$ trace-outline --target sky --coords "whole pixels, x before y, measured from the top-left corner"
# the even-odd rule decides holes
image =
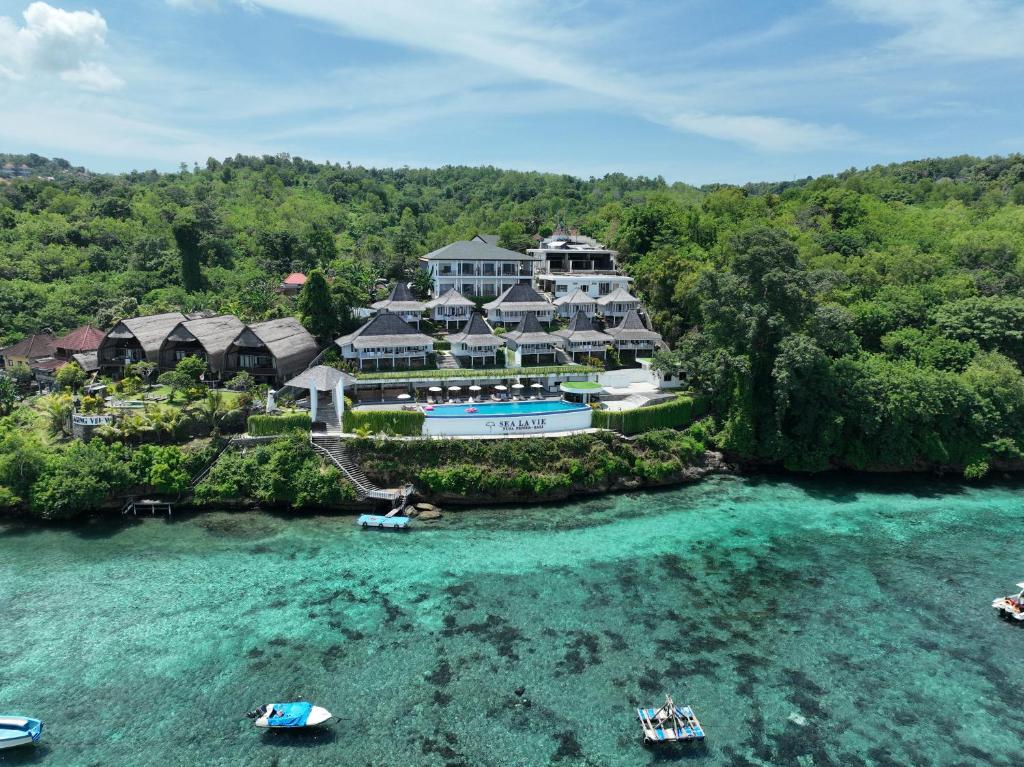
[[[0,1],[0,151],[58,156],[99,171],[170,170],[215,156],[288,153],[309,159],[381,167],[465,164],[599,176],[613,171],[697,184],[790,179],[903,160],[960,154],[1005,154],[1024,150],[1024,4],[1021,0],[750,0],[168,0]]]

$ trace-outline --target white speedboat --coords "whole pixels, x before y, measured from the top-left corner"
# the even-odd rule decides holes
[[[32,718],[14,715],[0,715],[0,750],[31,744],[39,741],[43,726],[43,722]]]
[[[288,729],[312,727],[326,723],[333,715],[326,709],[307,702],[293,702],[289,703],[274,703],[261,706],[246,715],[253,720],[256,727],[275,729]]]
[[[1024,621],[1024,581],[1015,585],[1021,590],[1015,595],[1011,595],[995,599],[992,603],[992,607],[996,609],[999,617],[1009,620],[1016,621]]]

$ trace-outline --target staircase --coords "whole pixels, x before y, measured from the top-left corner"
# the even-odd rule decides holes
[[[436,362],[438,369],[457,369],[461,367],[456,357],[449,351],[445,350],[438,353],[436,357]]]
[[[334,404],[318,407],[318,419],[325,423],[327,431],[323,434],[311,434],[311,441],[314,448],[330,460],[355,487],[361,500],[368,498],[389,501],[393,507],[388,516],[392,516],[404,509],[412,492],[412,487],[408,486],[399,490],[383,489],[378,487],[367,478],[365,474],[348,452],[341,436],[342,430]]]

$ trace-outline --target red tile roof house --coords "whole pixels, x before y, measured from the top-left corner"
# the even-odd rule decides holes
[[[89,325],[84,325],[53,341],[53,347],[55,356],[61,359],[67,360],[71,359],[73,355],[97,350],[105,335],[104,331]]]
[[[40,360],[51,358],[54,354],[53,344],[55,339],[51,334],[34,334],[13,345],[0,350],[0,356],[6,369],[20,363],[31,366]]]
[[[299,293],[307,281],[306,275],[300,272],[293,272],[286,276],[278,288],[278,292],[288,295],[295,295]]]

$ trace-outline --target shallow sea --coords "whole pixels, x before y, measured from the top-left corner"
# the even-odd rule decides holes
[[[357,530],[351,518],[222,513],[66,530],[0,527],[0,711],[38,715],[47,722],[41,746],[0,753],[0,764],[83,765],[409,766],[654,765],[1019,765],[1024,763],[1024,630],[997,620],[988,604],[1024,577],[1021,537],[1024,499],[1018,487],[971,488],[901,479],[789,481],[718,478],[670,492],[623,495],[556,507],[483,509],[456,513],[407,533]],[[635,705],[660,705],[666,693],[694,707],[709,736],[705,747],[645,750],[632,712]],[[260,733],[242,714],[259,703],[300,698],[316,701],[342,718],[321,733],[306,735]],[[529,708],[512,691],[522,685]]]

